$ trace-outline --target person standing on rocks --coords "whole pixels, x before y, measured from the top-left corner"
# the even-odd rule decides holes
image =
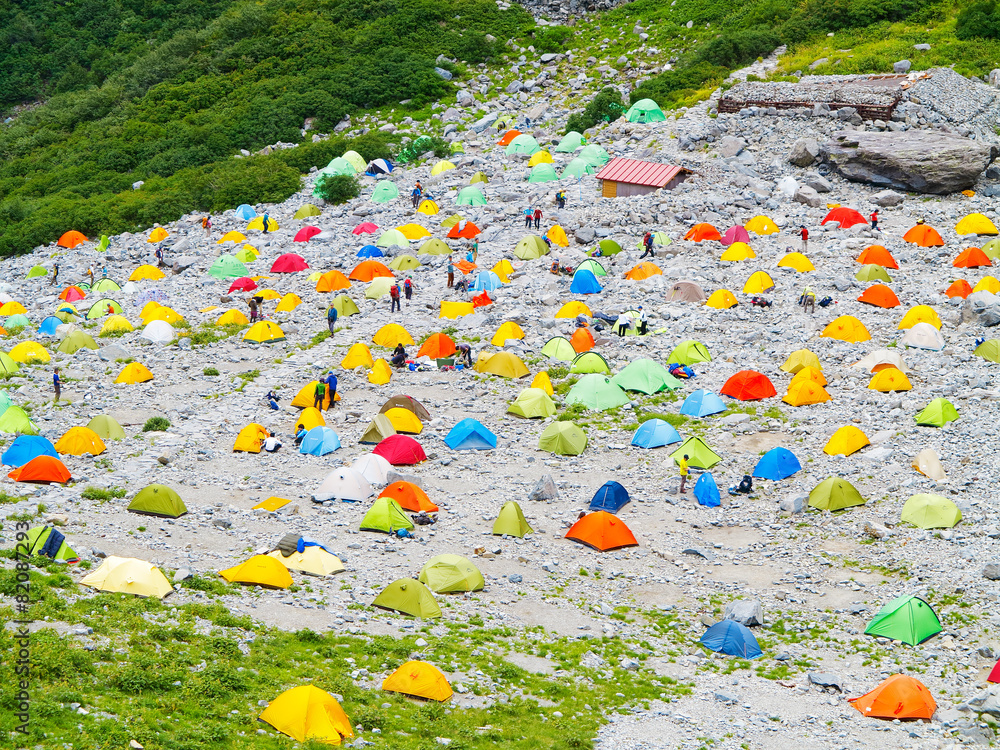
[[[412,205],[415,210],[418,207],[422,193],[422,186],[418,180],[411,194],[412,200]]]
[[[617,319],[616,324],[619,336],[624,337],[627,331],[632,325],[633,321],[631,317],[628,313],[628,311],[623,311]]]
[[[537,231],[540,227],[540,222],[542,218],[543,214],[540,208],[536,207],[533,213],[534,227]]]
[[[808,245],[809,233],[807,228],[804,225],[800,226],[801,248],[802,253],[806,253],[808,249]]]
[[[653,249],[653,232],[647,231],[643,237],[642,243],[644,248],[642,255],[640,256],[640,260],[644,258],[648,255],[655,258],[655,253]]]
[[[61,392],[61,387],[60,368],[55,366],[53,376],[54,400],[53,404],[57,404],[60,398]]]
[[[267,235],[269,230],[268,228],[270,219],[269,220],[269,215],[266,211],[262,218],[262,228],[263,234]]]
[[[470,246],[470,248],[472,255],[472,262],[477,262],[478,256],[479,245],[478,240],[474,238]]]
[[[531,228],[533,211],[530,206],[525,209],[523,213],[525,220],[525,228]]]
[[[689,459],[689,454],[684,454],[682,459],[678,463],[678,467],[680,479],[679,494],[686,494],[686,483],[689,473],[689,467],[688,463]]]
[[[53,268],[53,273],[51,281],[51,285],[56,285],[58,280],[59,268],[58,264],[55,264]]]
[[[323,404],[326,393],[326,384],[323,379],[319,379],[315,387],[313,407],[320,411],[323,411]]]
[[[642,336],[647,334],[648,328],[648,318],[647,314],[644,310],[643,306],[639,305],[638,310],[640,316],[638,328],[638,334]]]
[[[413,286],[411,278],[407,276],[403,283],[403,289],[405,298],[409,306],[411,299],[413,290]]]
[[[332,337],[335,332],[335,328],[338,316],[338,312],[336,308],[332,305],[328,308],[327,317],[329,332]]]
[[[873,231],[879,231],[878,226],[879,217],[878,214],[878,209],[874,210],[870,216],[871,223],[871,227]]]
[[[205,216],[202,220],[202,227],[205,232],[206,238],[211,239],[211,234],[212,222],[210,216]]]
[[[395,283],[390,286],[389,291],[391,306],[390,312],[399,311],[401,312],[400,291],[398,283]]]
[[[566,201],[566,195],[564,191],[561,190],[556,193],[556,199],[557,205],[559,209],[564,209]]]
[[[454,278],[455,268],[453,258],[452,256],[449,256],[447,268],[447,288],[452,288],[454,284]]]
[[[248,306],[251,314],[250,319],[251,324],[256,323],[258,316],[258,305],[256,300],[254,297],[250,297],[247,301]]]
[[[328,373],[325,381],[329,395],[329,408],[334,408],[337,393],[338,383],[338,378],[332,371]]]

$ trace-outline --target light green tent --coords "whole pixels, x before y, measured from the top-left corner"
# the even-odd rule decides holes
[[[601,252],[601,256],[613,256],[619,254],[622,250],[621,245],[614,240],[610,239],[603,239],[597,244]]]
[[[559,335],[548,340],[541,350],[543,356],[560,361],[571,362],[576,358],[577,354],[570,341]]]
[[[103,292],[101,293],[110,292],[121,291],[121,288],[119,284],[110,278],[102,278],[94,283],[91,289],[94,292]]]
[[[980,249],[992,260],[1000,260],[1000,237],[998,237],[985,242]],[[998,265],[995,262],[994,265]]]
[[[48,541],[55,528],[47,526],[40,526],[29,529],[27,533],[27,554],[32,555],[42,555]],[[67,563],[74,563],[79,561],[79,556],[69,547],[64,537],[56,550],[49,549],[45,551],[45,556],[49,557],[56,562]]]
[[[587,270],[594,274],[597,277],[603,277],[607,276],[607,272],[603,265],[602,265],[597,261],[591,258],[587,258],[577,267],[577,271],[583,270]]]
[[[481,189],[476,185],[471,185],[458,191],[456,199],[456,204],[462,206],[481,206],[487,204],[487,200]]]
[[[597,167],[593,163],[579,157],[570,161],[563,170],[561,177],[564,178],[579,179],[586,175],[593,174],[597,171]]]
[[[594,351],[589,351],[578,355],[573,361],[570,370],[571,373],[588,374],[594,373],[597,374],[611,375],[611,369],[606,359],[600,354]]]
[[[974,350],[974,354],[987,360],[996,363],[1000,363],[1000,339],[990,339],[982,343]]]
[[[555,403],[542,388],[525,388],[508,407],[507,413],[527,418],[543,418],[554,416],[556,412]]]
[[[625,391],[611,381],[607,376],[600,374],[587,374],[571,387],[566,399],[567,405],[580,404],[591,410],[602,411],[619,407],[629,403],[629,398]]]
[[[107,415],[95,415],[86,426],[104,440],[112,439],[117,440],[123,439],[126,437],[123,429],[119,423],[113,418]]]
[[[514,254],[520,259],[525,260],[536,259],[548,254],[549,249],[544,240],[536,235],[527,235],[520,240],[513,250]]]
[[[940,622],[932,607],[921,598],[911,595],[903,595],[887,603],[868,624],[865,630],[865,634],[893,639],[914,646],[928,639],[942,630]]]
[[[0,390],[0,415],[9,408],[9,407],[13,405],[13,402],[6,390]]]
[[[419,254],[434,255],[449,255],[452,251],[450,247],[443,241],[437,238],[430,238],[421,245],[419,249]]]
[[[936,398],[929,403],[915,418],[918,425],[941,427],[948,422],[956,420],[960,417],[957,410],[947,399],[941,398]]]
[[[380,248],[387,248],[395,246],[405,248],[409,248],[409,240],[400,230],[392,228],[383,232],[376,241],[375,245]]]
[[[383,277],[376,277],[371,282],[365,292],[365,299],[380,299],[389,294],[390,287],[394,285],[395,281],[393,278]]]
[[[669,373],[667,369],[651,359],[644,358],[633,361],[612,378],[612,382],[628,391],[635,391],[651,395],[660,391],[677,389],[681,386],[681,382]]]
[[[580,455],[587,446],[587,436],[578,426],[568,421],[557,421],[550,424],[543,432],[539,440],[539,449],[561,455]]]
[[[943,528],[953,528],[962,518],[961,510],[949,499],[939,495],[929,494],[917,494],[910,497],[902,507],[900,520],[914,525],[922,529]]]
[[[246,247],[243,247],[233,256],[242,263],[247,263],[254,262],[258,256],[251,250]]]
[[[47,275],[47,270],[43,266],[39,265],[35,265],[30,269],[25,278],[28,279],[45,276]]]
[[[347,160],[342,157],[336,157],[325,167],[320,171],[321,175],[347,175],[352,176],[357,174],[359,170]],[[364,167],[363,165],[360,171],[363,171]],[[322,178],[316,182],[318,184]]]
[[[299,220],[309,218],[309,217],[321,215],[321,209],[315,205],[307,203],[298,209],[293,216],[293,218]]]
[[[359,173],[363,173],[367,168],[367,163],[359,153],[353,150],[348,150],[340,158],[346,161]]]
[[[442,554],[431,558],[421,569],[418,580],[429,588],[433,593],[451,593],[466,592],[482,590],[486,585],[482,574],[476,566],[466,558],[459,555],[449,554]]]
[[[510,155],[517,154],[532,155],[541,150],[539,145],[534,137],[528,134],[522,133],[513,139],[505,148],[505,154]]]
[[[249,271],[243,263],[233,256],[228,254],[219,256],[208,270],[208,274],[219,280],[249,276]]]
[[[577,149],[585,145],[586,141],[583,135],[576,131],[570,131],[562,138],[554,150],[559,153],[571,153]]]
[[[532,529],[525,519],[522,509],[516,501],[508,501],[502,508],[494,524],[492,531],[493,535],[502,535],[523,538],[526,533],[534,533]]]
[[[373,602],[373,606],[425,619],[440,618],[442,613],[431,592],[422,583],[413,579],[403,578],[395,581],[386,587]]]
[[[5,352],[0,352],[0,377],[9,377],[19,372],[20,370],[20,365]]]
[[[359,309],[352,299],[344,293],[335,297],[331,304],[338,311],[338,317],[347,317],[353,315],[359,314]]]
[[[95,250],[99,252],[104,252],[108,249],[110,242],[108,235],[101,235],[100,242],[96,245]]]
[[[372,192],[371,200],[376,203],[383,204],[395,199],[399,196],[399,191],[395,184],[387,180],[381,180]]]
[[[626,113],[626,117],[629,122],[638,123],[644,123],[661,122],[666,120],[665,114],[655,101],[648,99],[642,99],[632,105]]]
[[[869,282],[874,281],[891,282],[892,280],[887,272],[883,267],[876,264],[865,264],[861,268],[855,275],[856,280]]]
[[[559,178],[552,163],[540,163],[533,167],[530,172],[528,180],[529,183],[539,183],[553,181],[560,179]]]
[[[74,321],[78,317],[71,312],[64,310],[60,310],[52,314],[53,316],[58,318],[64,323],[70,323]]]
[[[38,435],[38,428],[30,419],[25,411],[20,407],[15,405],[11,405],[0,414],[0,433]]]
[[[469,181],[469,185],[474,185],[478,183],[482,183],[486,184],[489,183],[489,179],[485,172],[481,171],[476,171],[472,176]]]
[[[22,314],[17,314],[7,318],[5,326],[8,331],[15,328],[30,326],[30,321],[26,315]]]
[[[866,500],[854,486],[844,478],[834,476],[820,482],[809,494],[809,505],[817,509],[835,511],[854,506],[866,504]]]
[[[91,305],[86,315],[86,319],[91,320],[110,314],[122,314],[123,310],[120,304],[115,300],[108,298],[102,298]],[[112,313],[109,313],[108,307],[110,306]]]
[[[151,484],[138,492],[128,506],[128,510],[139,514],[171,518],[176,518],[187,513],[187,509],[182,499],[176,491],[161,484]]]
[[[709,351],[705,345],[699,342],[692,340],[687,340],[678,344],[667,357],[667,362],[673,364],[691,365],[711,361],[711,356]]]
[[[57,351],[68,354],[73,354],[82,348],[95,350],[99,348],[93,338],[82,330],[77,330],[72,332],[64,338],[57,348]]]
[[[420,261],[412,255],[408,254],[404,254],[393,258],[388,264],[388,267],[393,270],[400,271],[409,271],[420,267],[421,265]]]
[[[710,469],[721,461],[721,457],[717,454],[699,437],[690,437],[682,443],[679,448],[669,455],[678,464],[685,454],[689,456],[688,463],[690,467],[705,469]]]
[[[464,154],[465,152],[463,143],[459,141],[453,141],[450,146],[450,150],[452,154]]]
[[[388,497],[379,497],[375,501],[362,520],[359,530],[392,533],[400,529],[413,529],[414,525],[397,501]]]
[[[588,162],[597,166],[603,166],[610,160],[610,156],[607,151],[597,144],[592,144],[585,147],[580,153],[579,158],[583,159]]]

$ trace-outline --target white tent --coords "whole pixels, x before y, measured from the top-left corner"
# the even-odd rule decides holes
[[[392,469],[392,465],[383,457],[375,454],[365,454],[356,459],[350,468],[358,472],[371,484],[375,484],[384,485],[388,483],[388,472]]]
[[[313,501],[318,502],[335,499],[357,502],[371,497],[374,493],[369,481],[357,470],[347,467],[342,467],[335,470],[328,475],[313,495]]]
[[[899,342],[908,347],[939,351],[945,347],[945,342],[942,335],[939,330],[929,323],[923,322],[914,325]]]
[[[881,349],[869,353],[852,366],[870,372],[878,365],[888,364],[905,373],[911,372],[899,353],[886,349]]]
[[[174,328],[169,324],[164,321],[157,320],[149,323],[142,331],[140,336],[154,343],[163,344],[169,343],[177,337]]]

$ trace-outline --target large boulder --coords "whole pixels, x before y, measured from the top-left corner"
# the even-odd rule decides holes
[[[842,131],[821,148],[821,159],[848,180],[908,191],[935,194],[948,194],[971,188],[997,154],[995,148],[983,143],[956,136],[930,131],[911,130],[903,132]]]
[[[820,147],[817,141],[811,138],[804,138],[797,140],[793,145],[788,160],[791,164],[804,168],[812,165],[820,153]]]

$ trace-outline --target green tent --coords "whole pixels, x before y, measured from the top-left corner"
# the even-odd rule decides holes
[[[208,274],[219,280],[249,276],[249,271],[243,263],[233,256],[228,254],[219,256],[208,270]]]
[[[242,263],[247,263],[254,262],[258,256],[251,250],[246,247],[243,247],[233,256]]]
[[[577,354],[570,341],[561,336],[550,338],[541,349],[541,354],[549,358],[561,361],[571,362],[576,358]]]
[[[409,271],[420,267],[421,263],[417,258],[409,254],[404,254],[394,257],[388,264],[389,268],[396,271]]]
[[[915,418],[918,425],[940,427],[947,423],[958,419],[959,415],[958,411],[947,399],[941,398],[936,398],[929,403]]]
[[[525,260],[536,259],[548,254],[549,248],[542,238],[535,235],[527,235],[520,240],[513,250],[514,254],[520,259]]]
[[[607,276],[607,271],[599,262],[591,258],[587,258],[577,267],[577,271],[582,270],[588,270],[596,276],[594,277],[603,277]]]
[[[119,284],[110,278],[102,278],[93,284],[91,291],[94,292],[110,292],[121,291],[121,288]]]
[[[305,219],[314,216],[322,215],[321,209],[313,204],[307,203],[302,206],[294,213],[293,218],[297,220]]]
[[[625,391],[615,384],[607,377],[601,374],[588,374],[583,377],[575,384],[571,388],[565,400],[567,405],[580,404],[590,410],[602,411],[622,406],[629,403],[629,398]]]
[[[55,542],[63,534],[48,526],[39,526],[30,529],[27,533],[27,551],[29,555],[45,555],[57,562],[66,563],[74,563],[79,562],[79,557],[69,546],[63,537],[56,550],[46,549],[46,544],[53,533],[57,534],[50,546],[55,546]]]
[[[98,252],[104,252],[108,249],[110,242],[108,235],[102,235],[99,242],[94,249]]]
[[[985,242],[980,249],[992,260],[1000,260],[1000,237],[998,237]],[[995,262],[994,265],[998,265]]]
[[[528,183],[539,183],[553,181],[560,179],[559,178],[552,163],[540,163],[533,167],[528,178]]]
[[[429,589],[422,583],[414,579],[404,578],[392,582],[374,599],[373,606],[425,619],[439,618],[443,614]]]
[[[341,158],[348,162],[358,173],[363,173],[367,167],[367,162],[357,151],[349,150],[343,154]]]
[[[532,529],[525,519],[522,509],[516,501],[508,501],[502,508],[494,524],[492,531],[493,535],[513,536],[522,539],[526,533],[534,533]]]
[[[597,167],[593,164],[582,158],[578,157],[570,161],[564,169],[561,175],[562,178],[579,179],[587,175],[593,174],[597,171]]]
[[[360,530],[381,532],[390,534],[400,529],[413,529],[414,525],[397,501],[388,497],[378,497],[361,521]]]
[[[915,646],[942,631],[939,619],[931,606],[925,600],[913,595],[903,595],[887,603],[868,624],[864,634],[894,639]]]
[[[939,495],[929,494],[917,494],[910,497],[902,507],[900,520],[914,525],[922,529],[943,528],[953,528],[962,518],[961,510],[949,499]]]
[[[53,316],[58,318],[64,323],[69,323],[74,322],[77,316],[73,313],[68,311],[60,310],[52,314]]]
[[[5,352],[0,352],[0,377],[8,377],[17,373],[20,371],[20,365]]]
[[[586,141],[583,135],[576,131],[570,131],[560,140],[559,144],[555,147],[555,151],[559,153],[571,153],[577,149],[585,145]]]
[[[13,405],[13,402],[6,390],[0,390],[0,415],[9,408],[9,407]]]
[[[597,144],[592,144],[585,147],[580,153],[578,157],[596,166],[603,166],[610,160],[610,156],[607,151]]]
[[[15,328],[30,326],[30,321],[25,314],[17,314],[7,318],[5,326],[8,331]]]
[[[513,139],[505,148],[505,155],[521,154],[530,156],[541,150],[539,145],[534,137],[528,134],[522,133]]]
[[[717,454],[699,437],[690,437],[682,443],[680,447],[669,455],[678,464],[685,454],[689,456],[688,463],[692,468],[710,469],[721,461],[721,457]]]
[[[646,98],[640,100],[631,106],[625,115],[629,122],[636,123],[644,123],[661,122],[666,120],[666,116],[662,110],[654,100]]]
[[[691,365],[711,361],[711,356],[709,351],[705,345],[699,342],[692,340],[687,340],[678,344],[667,357],[667,362],[673,364]]]
[[[463,143],[459,141],[452,141],[450,148],[452,154],[464,154],[465,152]]]
[[[47,270],[43,266],[39,265],[35,265],[30,269],[25,278],[28,279],[45,276],[47,275]]]
[[[397,434],[390,420],[383,413],[375,415],[365,432],[359,440],[359,443],[366,444],[377,444],[387,437]]]
[[[124,431],[119,423],[113,418],[107,415],[96,415],[86,426],[93,431],[104,440],[112,439],[117,440],[126,438]]]
[[[120,304],[114,300],[109,298],[103,298],[93,303],[86,314],[86,319],[90,320],[111,314],[122,314],[123,310]],[[112,312],[108,310],[110,305]]]
[[[866,500],[852,484],[843,478],[834,476],[822,481],[809,494],[809,505],[818,509],[834,511],[857,505],[864,505]]]
[[[354,301],[347,294],[342,294],[334,298],[331,304],[338,312],[338,317],[346,317],[359,314],[359,309]]]
[[[464,557],[452,554],[442,554],[431,558],[421,569],[418,580],[429,588],[433,593],[451,593],[466,592],[482,590],[485,586],[485,582],[481,572],[471,561]]]
[[[481,206],[487,204],[487,200],[483,192],[478,185],[471,185],[458,191],[456,199],[456,204],[462,206]]]
[[[325,167],[320,171],[321,175],[333,175],[331,176],[344,175],[353,176],[357,174],[359,170],[349,161],[341,157],[336,157]],[[323,180],[320,178],[317,182],[317,186]]]
[[[485,172],[481,171],[476,171],[472,176],[469,181],[469,185],[474,185],[478,183],[489,183],[489,179]]]
[[[890,283],[892,280],[887,272],[883,267],[876,264],[865,264],[861,268],[855,275],[856,280],[869,282],[874,281],[878,281]]]
[[[376,203],[383,204],[391,201],[398,197],[399,191],[395,184],[387,180],[381,180],[372,192],[371,200]]]
[[[177,492],[170,488],[160,484],[152,484],[138,491],[126,510],[139,514],[170,518],[177,518],[187,513],[187,508]]]
[[[418,252],[421,254],[434,255],[449,255],[452,251],[450,247],[443,241],[437,238],[430,238],[421,245]]]
[[[550,424],[543,432],[539,440],[539,449],[561,455],[580,455],[587,446],[587,435],[576,425],[568,421],[557,421]]]
[[[404,248],[409,248],[409,239],[398,229],[392,228],[383,232],[378,238],[375,243],[376,247],[383,248],[388,248],[394,246]]]
[[[555,403],[542,388],[525,388],[508,407],[507,413],[527,418],[543,418],[554,416],[556,412]]]
[[[610,366],[604,357],[598,353],[593,351],[589,351],[578,355],[573,361],[569,372],[581,374],[592,374],[590,373],[604,374],[610,376],[611,372]]]
[[[30,419],[25,411],[20,407],[15,405],[11,405],[0,414],[0,433],[17,434],[37,435],[39,431],[37,427]]]
[[[987,360],[996,363],[1000,363],[1000,339],[991,339],[982,343],[974,350],[974,354]]]
[[[93,338],[82,330],[77,330],[72,332],[62,340],[56,350],[62,353],[71,354],[76,353],[79,349],[84,348],[95,350],[99,348]]]
[[[651,395],[660,391],[677,389],[681,386],[681,382],[669,373],[667,369],[651,359],[644,358],[633,361],[612,378],[612,382],[628,391],[635,391]]]

